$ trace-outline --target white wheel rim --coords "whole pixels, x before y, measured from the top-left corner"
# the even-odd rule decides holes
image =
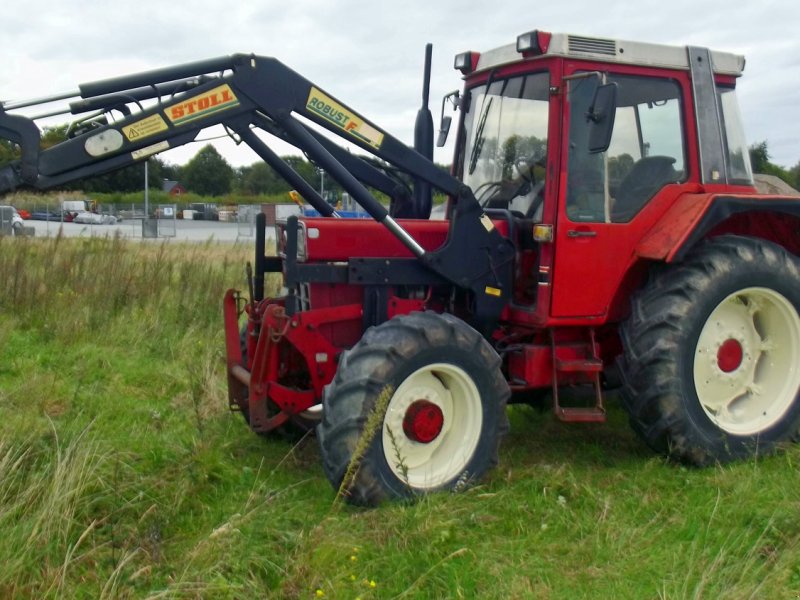
[[[471,377],[462,369],[452,364],[436,363],[420,368],[404,380],[394,393],[390,400],[384,420],[382,436],[384,456],[393,473],[412,488],[423,490],[436,488],[461,475],[477,447],[482,428],[482,406],[479,392]],[[441,430],[434,440],[427,443],[417,442],[404,432],[403,422],[410,407],[420,401],[433,404],[441,411],[443,418]]]
[[[794,306],[781,294],[768,288],[752,287],[731,294],[716,307],[709,317],[700,334],[695,352],[693,372],[696,392],[703,410],[716,425],[728,433],[739,435],[752,435],[764,431],[780,420],[795,400],[800,386],[800,319]]]

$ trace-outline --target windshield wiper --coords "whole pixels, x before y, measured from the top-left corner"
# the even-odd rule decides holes
[[[485,138],[483,133],[488,115],[494,97],[490,97],[483,108],[482,112],[476,132],[476,140],[471,152],[468,170],[468,174],[472,175],[476,167],[477,161],[481,153]]]
[[[491,87],[498,69],[493,69],[489,74],[485,86],[486,92],[484,98],[481,114],[476,132],[476,142],[472,149],[468,169],[468,174],[473,174],[478,159],[482,151],[484,140],[483,132],[493,98],[490,94]],[[486,101],[487,95],[489,99],[487,104]]]

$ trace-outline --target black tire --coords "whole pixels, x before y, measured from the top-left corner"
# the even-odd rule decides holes
[[[458,490],[478,479],[497,464],[499,443],[509,427],[505,409],[510,390],[501,372],[499,356],[477,331],[452,315],[426,312],[399,316],[368,330],[356,345],[342,356],[335,378],[325,390],[323,401],[323,418],[317,430],[325,473],[334,487],[352,504],[374,506],[387,499],[409,497],[440,490]],[[404,422],[393,431],[388,423],[408,416],[414,406],[427,401],[437,403],[442,396],[452,399],[432,440],[424,442],[409,435]],[[412,450],[423,454],[410,457],[421,462],[405,472],[400,464]]]
[[[318,420],[309,419],[298,415],[292,415],[287,422],[272,431],[266,432],[257,432],[260,436],[268,437],[276,435],[291,441],[295,441],[300,439],[317,426]],[[242,360],[242,366],[247,367],[248,360],[246,335],[247,335],[246,324],[240,331],[240,344]],[[249,427],[250,421],[248,406],[240,406],[240,413]],[[267,399],[267,403],[269,414],[275,414],[280,410],[271,400]]]
[[[651,448],[684,463],[700,466],[771,452],[781,443],[797,439],[800,422],[799,382],[793,365],[800,352],[800,261],[781,247],[765,240],[728,235],[706,241],[693,250],[682,264],[660,270],[632,300],[632,314],[620,330],[625,354],[620,362],[623,381],[622,398],[633,428]]]

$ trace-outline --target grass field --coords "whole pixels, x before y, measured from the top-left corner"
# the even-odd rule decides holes
[[[628,429],[625,417],[613,396],[607,425],[564,425],[526,406],[511,407],[511,431],[501,450],[501,464],[482,485],[459,494],[436,494],[413,504],[397,503],[367,511],[334,502],[335,494],[322,473],[316,440],[311,436],[293,445],[283,440],[261,438],[249,432],[240,416],[226,410],[221,301],[225,288],[241,284],[249,248],[212,245],[146,245],[111,239],[0,239],[0,502],[0,598],[16,598],[793,598],[800,597],[800,450],[795,446],[775,456],[704,470],[683,469],[651,454]]]

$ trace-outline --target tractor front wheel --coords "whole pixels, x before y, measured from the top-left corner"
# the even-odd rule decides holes
[[[499,441],[508,428],[505,407],[510,391],[500,369],[500,358],[483,337],[465,323],[449,314],[415,313],[398,317],[368,330],[356,345],[342,356],[335,378],[325,391],[323,402],[323,419],[317,430],[326,476],[351,504],[374,505],[386,499],[413,496],[439,490],[461,489],[476,480],[497,463]]]
[[[634,428],[651,447],[684,462],[700,465],[725,461],[771,451],[778,444],[797,438],[800,422],[800,315],[800,262],[781,247],[767,241],[737,236],[719,236],[699,246],[683,264],[656,275],[645,290],[634,297],[631,317],[621,330],[625,352],[623,363],[623,398]]]

